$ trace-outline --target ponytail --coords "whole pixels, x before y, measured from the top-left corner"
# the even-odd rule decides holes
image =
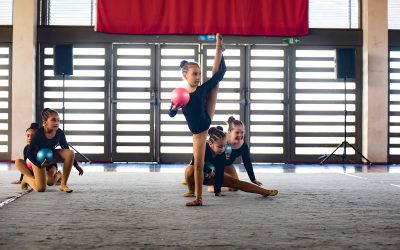
[[[237,120],[232,116],[231,115],[228,119],[227,123],[228,125],[228,130],[229,132],[233,130],[235,128],[233,127],[240,126],[244,126],[243,122],[239,120]]]
[[[35,123],[31,123],[30,127],[27,128],[26,131],[31,130],[31,129],[35,131],[40,127],[38,123],[34,122]]]
[[[180,64],[180,66],[183,76],[184,74],[185,76],[188,71],[190,67],[195,66],[200,68],[199,64],[195,62],[189,62],[185,60],[182,60]]]
[[[50,116],[52,114],[58,114],[58,112],[54,110],[49,108],[45,108],[45,110],[44,108],[41,114],[42,122],[48,121],[47,120]]]

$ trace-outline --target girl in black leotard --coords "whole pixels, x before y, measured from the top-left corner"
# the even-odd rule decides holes
[[[36,191],[41,192],[45,191],[46,187],[45,168],[47,164],[46,161],[42,163],[37,160],[36,155],[38,151],[43,148],[50,148],[53,152],[55,162],[63,162],[63,173],[59,190],[69,193],[73,191],[67,186],[67,183],[71,170],[73,164],[79,170],[80,168],[78,164],[74,159],[75,154],[69,147],[63,131],[59,128],[60,122],[58,111],[46,108],[42,112],[42,118],[43,126],[37,130],[29,146],[27,154],[28,158],[32,163],[34,175],[25,175],[23,181],[25,181]],[[55,150],[56,145],[60,145],[61,149]],[[80,175],[84,172],[80,170]]]
[[[210,125],[215,112],[215,108],[219,82],[222,80],[226,71],[226,67],[222,53],[223,49],[222,38],[219,33],[216,36],[216,52],[212,71],[213,75],[211,79],[200,85],[201,79],[201,67],[196,63],[192,62],[182,61],[181,66],[183,77],[187,82],[186,88],[190,94],[190,101],[182,110],[188,124],[190,130],[193,134],[194,175],[195,183],[196,200],[186,203],[187,206],[202,206],[202,187],[205,149],[207,136],[207,131]],[[175,116],[179,107],[175,106],[171,106],[169,114],[171,117]]]
[[[21,173],[19,184],[22,182],[24,174],[25,175],[33,175],[33,170],[29,169],[26,163],[27,158],[27,154],[29,147],[29,145],[32,139],[36,132],[39,128],[39,124],[37,123],[32,123],[28,129],[26,130],[25,137],[27,145],[24,147],[23,154],[23,159],[16,159],[15,161],[15,165],[17,168]],[[53,185],[58,181],[61,176],[62,175],[60,171],[57,171],[57,165],[55,162],[46,166],[46,181],[47,185]],[[23,185],[22,188],[25,189],[27,188],[26,185]]]
[[[243,122],[239,120],[236,120],[233,116],[229,117],[227,122],[228,126],[227,142],[232,148],[232,153],[229,155],[227,155],[227,161],[225,169],[225,172],[235,178],[239,179],[238,175],[234,166],[233,167],[233,162],[239,157],[241,157],[244,166],[248,174],[250,180],[255,184],[260,186],[263,184],[258,181],[255,177],[254,173],[248,145],[244,141],[245,130]]]
[[[224,173],[224,168],[226,161],[225,149],[226,143],[226,134],[222,131],[222,127],[212,127],[208,130],[209,138],[208,142],[206,145],[205,158],[204,177],[203,183],[207,185],[214,185],[215,196],[222,196],[221,190],[221,186],[238,189],[245,192],[256,193],[266,196],[275,196],[279,192],[276,190],[267,190],[251,183],[245,182]],[[194,165],[189,165],[185,170],[185,178],[188,188],[188,192],[183,195],[186,197],[190,197],[194,195],[194,187],[195,183],[194,170]]]
[[[17,181],[13,181],[12,184],[21,184],[22,178],[23,180],[23,175],[25,171],[25,169],[27,169],[25,161],[26,161],[26,153],[30,142],[34,134],[39,127],[39,124],[37,123],[31,123],[30,127],[26,129],[25,136],[25,141],[27,145],[24,147],[23,152],[23,158],[25,159],[19,159],[15,160],[15,162],[17,169],[19,169],[21,172],[20,179]],[[17,167],[22,165],[23,167],[23,171],[21,171],[22,170]]]

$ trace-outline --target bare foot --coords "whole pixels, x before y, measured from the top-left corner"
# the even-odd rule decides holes
[[[213,185],[209,185],[208,187],[207,185],[207,192],[212,193],[214,193],[214,186]]]
[[[67,193],[71,193],[73,190],[69,189],[68,187],[64,185],[60,185],[59,189],[61,189],[59,190]]]
[[[278,190],[269,190],[267,194],[264,195],[264,197],[272,196],[276,196],[278,194]]]
[[[21,184],[21,181],[19,180],[14,180],[16,181],[12,181],[11,184]]]
[[[56,181],[55,185],[61,185],[62,173],[59,169],[56,174],[56,178],[55,176]]]
[[[28,190],[28,183],[23,179],[20,184],[21,184],[21,189],[24,190]]]
[[[200,199],[196,199],[190,202],[188,202],[187,201],[186,206],[202,206],[202,200]]]
[[[194,197],[195,196],[193,192],[191,191],[189,191],[183,194],[185,195],[182,196],[187,197]]]

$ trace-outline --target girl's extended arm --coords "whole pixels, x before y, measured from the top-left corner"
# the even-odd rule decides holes
[[[250,153],[249,148],[247,145],[248,144],[243,144],[243,148],[242,157],[243,163],[246,170],[251,181],[254,183],[256,180],[253,169],[252,162],[250,157]]]

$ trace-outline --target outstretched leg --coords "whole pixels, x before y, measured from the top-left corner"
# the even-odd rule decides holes
[[[225,174],[227,174],[231,176],[236,179],[239,179],[239,177],[235,168],[233,165],[228,165],[230,166],[226,166],[224,169]],[[239,189],[235,188],[229,188],[229,191],[236,191]]]
[[[204,131],[198,134],[194,134],[193,137],[193,144],[194,166],[194,177],[195,191],[196,199],[193,201],[186,203],[187,206],[201,206],[202,204],[202,189],[204,174],[203,175],[204,163],[205,151],[207,135],[207,130]]]
[[[273,196],[277,195],[278,191],[279,190],[268,190],[260,187],[254,184],[236,179],[224,173],[224,177],[223,186],[226,186],[230,188],[236,188],[242,191],[247,192],[260,194],[264,196]]]

